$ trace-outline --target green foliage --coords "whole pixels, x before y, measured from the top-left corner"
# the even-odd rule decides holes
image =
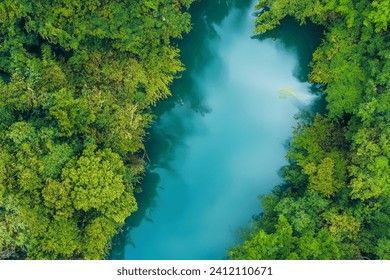
[[[278,220],[278,223],[275,225],[276,229],[275,233],[268,234],[263,230],[258,231],[250,240],[245,241],[242,245],[238,246],[235,250],[229,252],[229,257],[236,259],[288,259],[292,250],[295,239],[292,235],[292,228],[285,217],[281,215]]]
[[[72,219],[68,220],[57,220],[51,223],[48,229],[43,238],[40,250],[42,251],[41,258],[52,259],[56,259],[60,258],[62,259],[71,258],[77,255],[78,251],[81,246],[80,233],[76,221]]]
[[[82,134],[86,133],[88,126],[93,122],[95,118],[88,107],[87,102],[83,99],[74,99],[71,93],[65,90],[61,90],[52,95],[53,99],[52,104],[50,104],[49,115],[52,118],[57,122],[57,127],[59,128],[59,132],[58,136],[64,136],[69,137],[75,134]]]
[[[269,234],[262,230],[256,231],[251,238],[228,252],[230,258],[235,259],[247,259],[251,260],[256,259],[282,259],[286,260],[301,259],[305,260],[310,259],[340,259],[340,254],[339,249],[335,243],[335,241],[326,230],[322,230],[316,234],[308,229],[303,235],[299,237],[294,236],[293,229],[286,218],[281,214],[275,227],[275,232]]]
[[[89,259],[98,259],[107,254],[108,250],[107,243],[109,242],[116,232],[115,230],[116,226],[115,222],[104,217],[99,217],[93,220],[92,220],[90,224],[85,228],[85,234],[83,240],[84,244],[81,248],[85,253],[84,258]]]
[[[104,1],[97,0],[79,1],[45,1],[8,0],[0,2],[0,234],[1,258],[58,259],[100,259],[105,257],[110,247],[110,241],[129,215],[138,209],[133,193],[133,185],[142,174],[145,165],[141,156],[144,149],[143,142],[148,127],[153,119],[150,108],[160,100],[170,95],[169,85],[183,66],[178,59],[179,53],[170,40],[180,37],[190,29],[190,16],[185,11],[193,0],[126,0]]]
[[[308,20],[324,26],[326,31],[321,45],[313,54],[311,81],[321,84],[327,100],[327,114],[323,116],[318,115],[311,120],[301,120],[298,124],[287,155],[290,164],[282,169],[282,174],[286,182],[283,186],[276,188],[275,193],[263,198],[264,212],[251,228],[243,243],[229,250],[230,258],[249,259],[268,258],[277,259],[389,259],[390,193],[390,126],[390,57],[388,49],[390,38],[388,31],[390,19],[390,2],[386,0],[378,1],[354,0],[310,1],[260,0],[257,8],[261,9],[257,21],[256,31],[261,33],[276,27],[285,16],[292,16],[302,23]],[[279,236],[281,216],[284,220],[285,238],[290,241],[285,247],[283,238]]]
[[[372,1],[370,5],[372,6],[369,13],[368,12],[367,20],[364,21],[364,24],[367,25],[373,24],[375,27],[375,32],[377,32],[386,31],[388,27],[390,20],[390,1],[384,0],[380,0],[382,1]]]
[[[309,175],[309,183],[308,188],[317,191],[321,193],[327,197],[331,196],[337,191],[338,187],[334,179],[334,163],[333,159],[327,157],[322,160],[317,166],[315,164],[311,163],[305,166],[304,172]]]
[[[19,214],[19,209],[17,200],[14,197],[8,196],[5,197],[1,192],[5,189],[0,184],[0,259],[18,259],[24,256],[25,253],[26,243],[29,237],[27,224],[22,219]]]

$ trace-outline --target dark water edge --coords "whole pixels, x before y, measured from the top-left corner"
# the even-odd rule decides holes
[[[286,164],[284,157],[286,150],[285,144],[290,137],[295,121],[293,116],[304,110],[317,111],[322,108],[321,98],[313,99],[317,92],[316,87],[307,83],[307,76],[310,70],[309,64],[313,52],[320,42],[322,30],[314,25],[301,26],[291,19],[284,20],[281,26],[261,37],[252,38],[253,6],[253,1],[204,1],[193,5],[190,11],[193,18],[193,30],[178,43],[181,53],[181,58],[187,69],[172,86],[172,97],[162,102],[155,108],[156,120],[145,145],[151,162],[142,184],[143,192],[136,196],[140,209],[128,218],[122,232],[114,238],[110,259],[224,259],[226,247],[233,246],[238,239],[240,228],[245,227],[253,214],[260,212],[257,196],[270,192],[273,187],[281,181],[277,174],[279,168]],[[290,89],[299,96],[279,97],[284,88]]]

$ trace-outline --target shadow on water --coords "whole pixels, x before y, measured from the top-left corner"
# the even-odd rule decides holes
[[[163,187],[160,182],[160,176],[158,171],[162,169],[175,174],[175,168],[171,166],[171,162],[179,158],[182,151],[186,149],[186,138],[203,133],[203,126],[197,122],[196,117],[203,116],[209,113],[210,109],[196,79],[197,75],[211,62],[218,63],[218,57],[209,46],[210,41],[216,38],[218,34],[215,28],[226,18],[231,10],[235,7],[239,14],[246,13],[253,0],[216,0],[214,1],[203,1],[194,3],[190,10],[192,17],[193,28],[190,34],[185,35],[183,40],[176,43],[181,51],[181,59],[186,68],[181,78],[175,81],[171,88],[172,92],[172,97],[159,103],[153,112],[157,117],[145,145],[150,159],[150,165],[145,175],[142,185],[143,192],[136,194],[139,209],[127,219],[126,224],[121,231],[113,240],[113,248],[110,259],[125,259],[126,246],[136,247],[131,236],[131,230],[139,226],[144,219],[153,223],[153,213],[157,206],[158,189]],[[313,25],[308,25],[303,33],[299,24],[290,19],[282,21],[282,26],[264,35],[255,38],[261,40],[273,38],[280,43],[280,47],[296,52],[299,60],[297,67],[294,71],[294,76],[304,83],[310,70],[308,65],[313,52],[320,42],[319,35],[323,31]],[[301,38],[297,41],[296,34],[300,34]],[[174,111],[173,115],[168,113]]]
[[[127,219],[125,224],[119,234],[114,237],[112,246],[116,249],[111,252],[110,259],[125,259],[125,248],[127,244],[134,247],[137,245],[132,241],[131,234],[131,229],[139,226],[141,222],[145,219],[151,222],[153,221],[152,213],[156,206],[157,187],[159,183],[160,179],[159,174],[148,170],[145,175],[142,184],[149,187],[143,189],[142,192],[135,194],[136,199],[138,204],[138,210],[134,213]]]
[[[172,110],[178,105],[190,108],[193,113],[203,115],[209,113],[209,109],[196,85],[194,74],[199,72],[203,67],[215,59],[215,55],[208,47],[209,41],[218,36],[214,26],[220,24],[232,8],[243,10],[251,4],[252,0],[217,0],[213,1],[195,1],[189,11],[192,18],[192,29],[189,34],[184,35],[183,39],[176,42],[181,51],[180,58],[186,69],[171,87],[172,96],[160,102],[153,112],[157,117],[145,144],[151,162],[142,183],[142,192],[135,195],[138,203],[138,210],[128,218],[120,233],[114,237],[110,259],[124,259],[126,245],[135,246],[131,237],[131,229],[139,226],[143,219],[153,220],[152,213],[156,206],[157,189],[159,188],[160,176],[154,169],[161,168],[174,172],[169,164],[176,156],[177,151],[184,145],[184,138],[193,134],[196,127],[193,123],[189,124],[173,116],[173,119],[165,120],[174,124],[175,130],[164,130],[167,124],[161,124],[161,116]]]
[[[293,74],[300,81],[305,83],[308,79],[308,74],[310,73],[311,69],[309,65],[312,59],[313,53],[320,44],[324,29],[319,26],[309,22],[302,26],[295,20],[289,17],[282,20],[280,25],[274,29],[263,34],[254,36],[257,40],[264,40],[270,38],[280,43],[279,49],[281,48],[294,51],[297,55],[299,62]],[[299,36],[299,40],[297,40],[297,35]],[[303,28],[305,32],[301,32]]]
[[[300,25],[294,18],[288,17],[281,21],[281,24],[274,29],[263,34],[253,36],[253,38],[261,41],[271,38],[281,45],[277,47],[295,52],[299,62],[294,70],[293,75],[301,82],[306,82],[309,78],[308,76],[312,69],[310,65],[314,51],[319,47],[324,33],[324,28],[320,26],[316,25],[309,21],[305,25]],[[321,85],[315,84],[311,84],[309,88],[311,94],[317,96],[309,105],[304,106],[300,105],[299,108],[302,111],[298,114],[302,116],[313,117],[316,113],[327,114],[325,96],[321,91]],[[299,35],[299,40],[297,40],[297,35]],[[305,32],[301,32],[303,28]]]
[[[252,0],[215,0],[213,1],[197,1],[193,3],[189,11],[191,15],[192,25],[192,29],[189,34],[184,35],[183,39],[176,42],[181,51],[180,58],[186,69],[178,80],[175,81],[171,88],[173,93],[172,97],[161,102],[154,110],[155,115],[159,116],[164,113],[172,109],[176,104],[185,105],[192,109],[195,113],[206,114],[210,111],[202,97],[194,85],[193,75],[198,72],[207,64],[214,59],[214,55],[207,45],[208,41],[218,36],[215,30],[215,25],[219,25],[226,17],[233,8],[244,10],[251,4]]]

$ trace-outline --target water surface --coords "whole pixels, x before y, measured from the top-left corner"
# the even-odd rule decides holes
[[[179,46],[182,52],[182,59],[187,69],[172,87],[173,96],[156,107],[157,120],[151,130],[147,146],[150,164],[142,186],[144,190],[137,198],[140,210],[129,218],[123,233],[115,239],[111,257],[115,259],[222,259],[226,257],[226,248],[237,243],[239,229],[246,226],[252,215],[259,212],[258,196],[270,192],[273,187],[282,181],[277,172],[285,163],[286,143],[291,135],[295,122],[294,115],[312,100],[311,87],[307,82],[308,64],[319,37],[318,30],[312,27],[300,27],[290,20],[285,21],[282,26],[265,37],[253,38],[254,1],[216,1],[196,3],[191,10],[194,24],[191,33],[185,37]]]

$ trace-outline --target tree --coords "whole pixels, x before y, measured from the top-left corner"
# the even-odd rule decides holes
[[[134,184],[138,183],[144,171],[143,142],[148,127],[152,120],[151,107],[158,101],[170,95],[169,85],[183,67],[179,59],[179,50],[171,43],[172,38],[181,38],[183,32],[188,32],[190,27],[190,16],[185,11],[193,0],[169,0],[61,1],[43,1],[8,0],[0,2],[0,200],[1,244],[4,258],[63,259],[104,258],[108,251],[112,237],[124,223],[125,218],[135,211],[137,206],[133,193]]]

